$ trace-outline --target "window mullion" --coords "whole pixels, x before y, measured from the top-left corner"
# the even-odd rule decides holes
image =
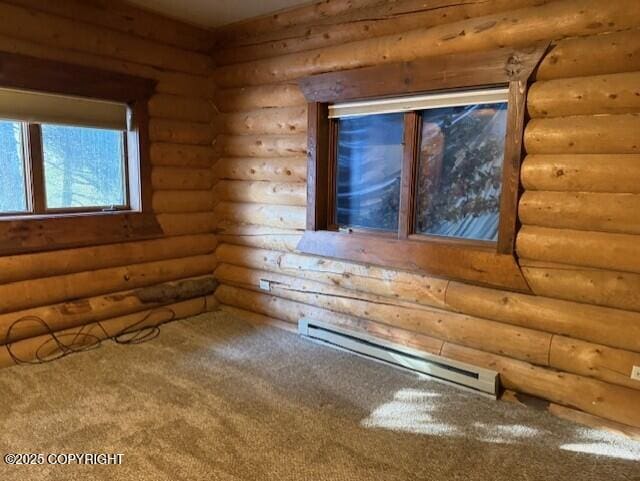
[[[327,216],[327,230],[338,230],[337,217],[337,164],[338,142],[338,124],[337,120],[329,119],[329,145],[327,173],[329,189],[327,199],[327,205],[328,209]]]
[[[32,209],[33,213],[38,214],[46,214],[46,208],[44,172],[42,144],[42,138],[40,124],[28,124],[28,156],[29,168],[31,175],[31,187]]]
[[[401,171],[401,179],[398,239],[406,239],[413,233],[414,229],[415,196],[416,186],[417,161],[418,157],[420,138],[420,116],[418,112],[414,111],[405,114],[404,119],[404,140],[403,163]]]

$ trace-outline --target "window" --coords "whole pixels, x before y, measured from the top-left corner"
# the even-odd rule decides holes
[[[528,291],[514,255],[521,153],[527,80],[546,49],[546,44],[526,49],[467,54],[318,75],[301,81],[301,86],[309,102],[309,185],[307,229],[297,249],[305,252],[398,268],[415,270],[505,288]]]
[[[413,217],[407,235],[427,235],[493,242],[497,242],[498,232],[502,168],[504,154],[508,88],[461,92],[367,102],[338,104],[329,107],[329,119],[335,119],[337,134],[337,184],[336,206],[338,229],[370,229],[398,233],[403,158],[405,153],[418,161],[407,192]],[[404,143],[404,125],[417,122],[418,135]]]
[[[0,177],[0,213],[13,213],[18,214],[27,212],[26,179],[23,158],[23,137],[22,124],[9,121],[0,121],[0,170],[2,174]]]
[[[146,103],[153,90],[155,81],[16,55],[1,53],[0,57],[3,73],[0,83],[0,254],[120,241],[134,238],[158,236],[161,231],[150,209],[150,171],[148,163],[147,122]]]
[[[502,170],[505,143],[507,104],[506,102],[491,104],[477,104],[428,110],[421,112],[421,137],[418,155],[415,230],[417,234],[432,235],[497,242],[500,212],[499,202],[502,182]]]
[[[125,210],[129,208],[125,158],[126,137],[123,131],[92,128],[73,127],[43,124],[41,128],[41,137],[44,173],[45,207],[50,210],[80,209]]]
[[[0,216],[51,215],[84,212],[130,210],[126,160],[126,133],[121,130],[19,122],[0,119],[0,137],[6,159],[2,162],[3,168],[2,182],[4,187],[0,204]]]
[[[391,231],[397,231],[401,169],[403,153],[403,121],[401,114],[389,114],[344,118],[339,121],[337,148],[337,224],[346,227],[358,227]]]

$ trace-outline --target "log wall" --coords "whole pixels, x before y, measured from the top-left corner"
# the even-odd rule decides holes
[[[267,17],[220,30],[215,57],[220,66],[216,69],[218,124],[215,208],[218,238],[216,279],[221,283],[215,297],[231,312],[248,314],[255,321],[271,319],[280,327],[291,328],[301,316],[309,316],[366,331],[436,353],[498,370],[506,387],[633,426],[640,426],[640,382],[629,379],[632,367],[640,364],[640,95],[640,4],[635,0],[529,0],[455,3],[440,1],[397,0],[392,2],[330,0],[277,17]],[[305,225],[306,107],[295,81],[306,75],[457,52],[475,51],[507,45],[524,45],[545,39],[553,46],[540,65],[529,94],[522,184],[525,191],[518,210],[522,225],[517,238],[517,253],[525,277],[535,295],[516,294],[423,275],[300,254],[294,251]],[[259,291],[259,280],[271,280],[271,292]]]
[[[7,334],[11,328],[12,350],[24,361],[31,360],[42,345],[54,346],[46,330],[59,331],[59,339],[88,340],[111,335],[133,324],[155,323],[196,314],[215,307],[216,301],[210,296],[215,286],[212,275],[215,265],[213,253],[217,244],[213,221],[213,166],[216,158],[213,146],[216,112],[213,106],[213,62],[208,53],[211,43],[210,33],[110,0],[44,2],[33,0],[0,0],[0,50],[157,79],[157,91],[150,100],[150,154],[152,166],[153,206],[165,235],[158,239],[0,257],[0,367],[14,363],[6,348]]]

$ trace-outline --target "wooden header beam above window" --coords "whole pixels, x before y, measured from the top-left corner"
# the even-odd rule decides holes
[[[476,52],[433,57],[406,62],[385,64],[377,66],[355,69],[347,72],[341,71],[316,75],[300,80],[299,84],[304,95],[308,102],[338,102],[365,98],[397,96],[421,92],[499,84],[528,79],[549,46],[546,42],[523,48],[504,48],[483,52]]]
[[[153,94],[157,82],[154,80],[71,64],[4,52],[0,52],[0,85],[5,88],[12,88],[57,94],[99,99],[130,104],[136,101],[147,100]]]

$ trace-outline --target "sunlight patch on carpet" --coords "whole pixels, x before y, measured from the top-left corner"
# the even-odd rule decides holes
[[[416,389],[403,389],[396,392],[393,400],[382,405],[375,409],[368,418],[361,421],[362,426],[368,428],[380,428],[417,434],[440,435],[453,435],[457,433],[457,428],[446,423],[434,421],[432,412],[436,407],[442,394]]]
[[[622,438],[613,437],[607,432],[591,429],[579,429],[581,442],[567,443],[560,446],[560,449],[568,451],[591,454],[620,459],[640,461],[640,442],[631,442]]]

